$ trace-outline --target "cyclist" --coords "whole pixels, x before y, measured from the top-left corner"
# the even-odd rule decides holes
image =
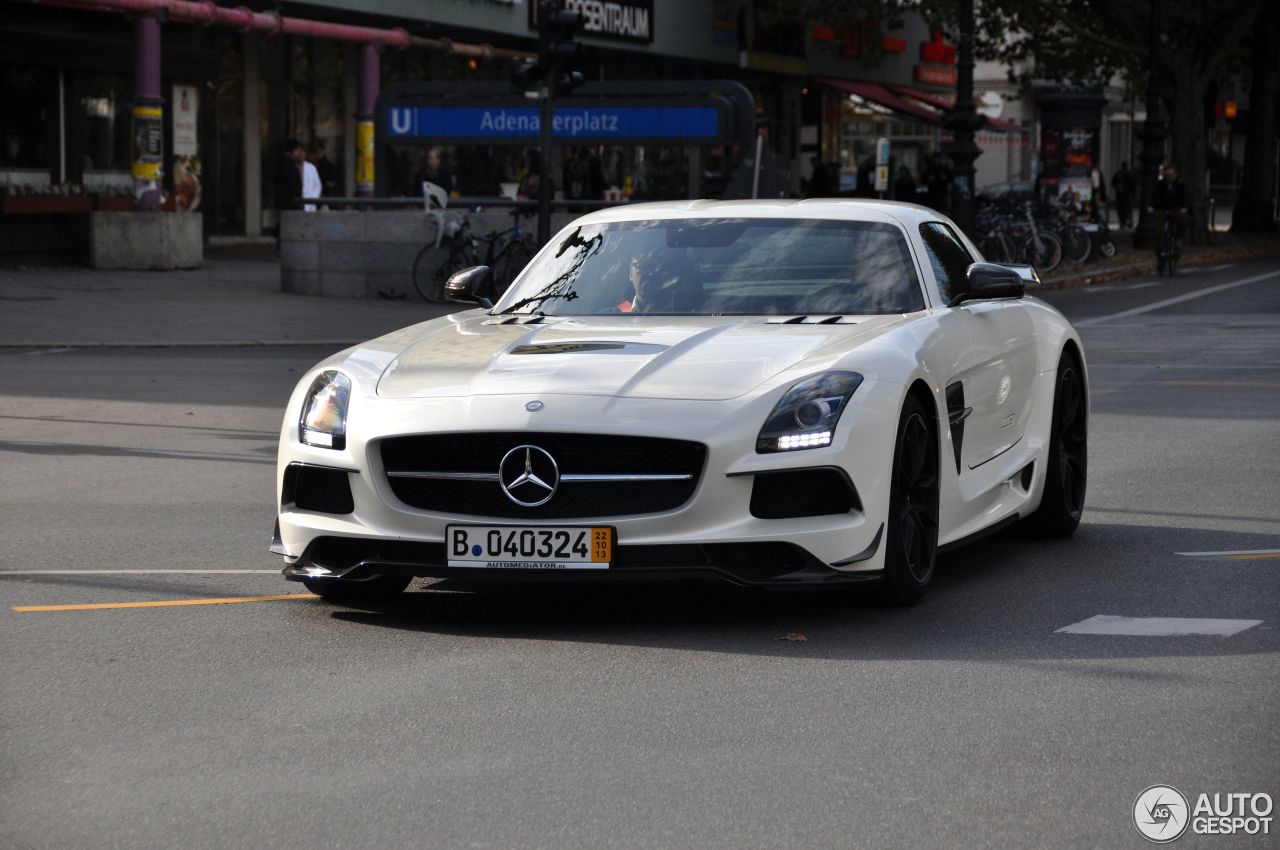
[[[1162,234],[1167,219],[1172,217],[1173,225],[1173,233],[1175,240],[1181,240],[1186,232],[1188,220],[1188,206],[1186,185],[1178,175],[1176,167],[1172,164],[1166,164],[1161,179],[1157,182],[1152,205],[1148,207],[1148,212],[1156,212],[1156,234]],[[1161,251],[1160,239],[1158,235],[1154,245],[1157,253]]]

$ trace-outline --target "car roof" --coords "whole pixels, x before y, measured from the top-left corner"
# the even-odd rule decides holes
[[[574,224],[596,224],[643,220],[685,218],[781,218],[837,220],[897,223],[910,228],[926,221],[947,220],[945,216],[930,208],[919,205],[894,201],[814,198],[799,200],[702,200],[651,202],[628,204],[602,209],[577,219]]]

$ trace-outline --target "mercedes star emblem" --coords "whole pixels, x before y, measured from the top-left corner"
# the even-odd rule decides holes
[[[513,503],[526,507],[535,507],[545,504],[555,495],[559,481],[559,471],[556,462],[548,452],[536,446],[520,445],[510,450],[502,459],[499,469],[499,480],[502,490]]]

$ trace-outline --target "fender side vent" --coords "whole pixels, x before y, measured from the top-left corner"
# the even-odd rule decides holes
[[[955,382],[946,387],[946,399],[949,423],[957,475],[961,472],[961,455],[964,432],[964,422],[973,409],[965,407],[964,389],[962,382]]]

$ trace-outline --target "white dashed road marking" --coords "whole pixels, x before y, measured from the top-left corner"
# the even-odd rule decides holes
[[[1147,617],[1143,618],[1109,615],[1099,615],[1059,629],[1055,633],[1152,637],[1157,636],[1183,636],[1192,635],[1231,636],[1263,623],[1259,620]]]
[[[1203,557],[1203,558],[1243,556],[1280,556],[1280,549],[1263,549],[1259,550],[1240,550],[1218,551],[1190,552],[1176,552],[1177,555],[1189,557]]]
[[[1111,314],[1078,321],[1073,323],[1077,328],[1114,320],[1136,316],[1241,286],[1280,276],[1279,270],[1224,283],[1220,285],[1198,290],[1145,305]]]

